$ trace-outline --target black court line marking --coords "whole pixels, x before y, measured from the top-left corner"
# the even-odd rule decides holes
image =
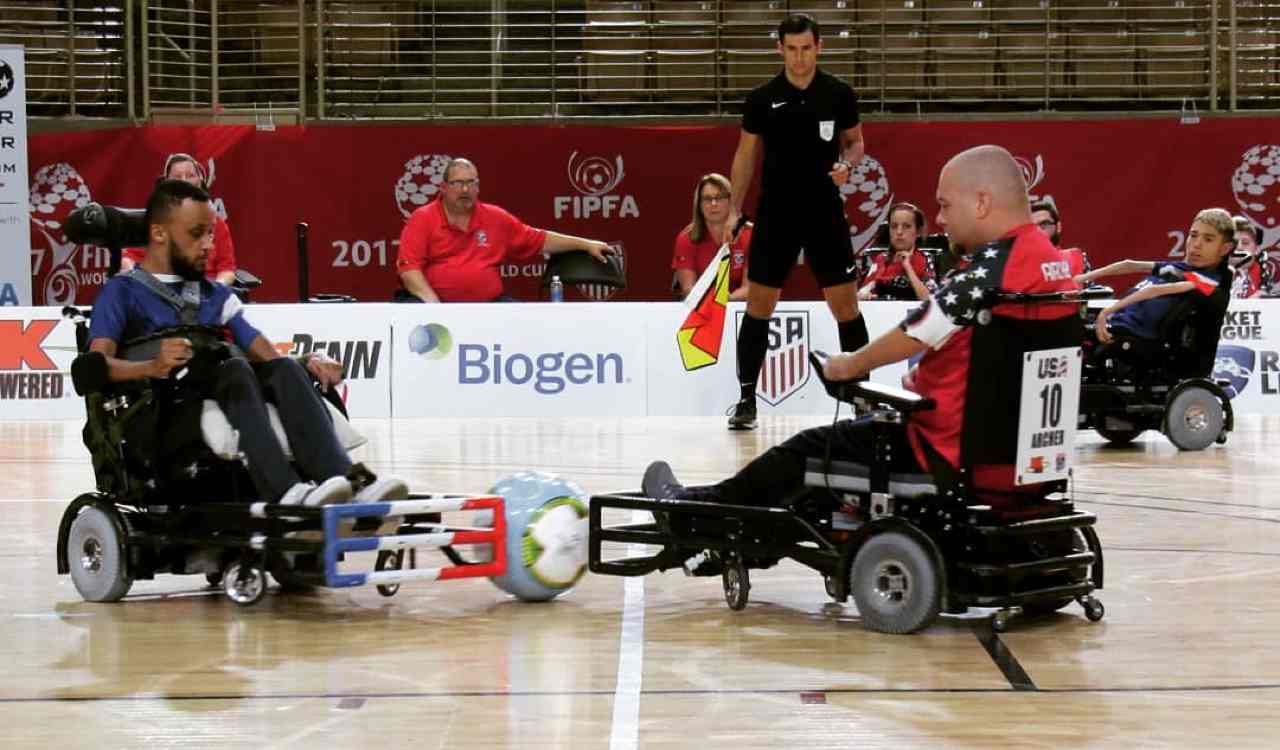
[[[987,622],[974,623],[973,631],[978,640],[1009,683],[1014,691],[1038,691],[1037,687],[1010,649],[991,628]]]
[[[514,698],[613,697],[617,692],[612,689],[540,691],[434,691],[383,693],[355,693],[239,694],[115,696],[23,697],[0,698],[0,704],[147,702],[169,701],[178,702],[220,700],[257,701],[359,699],[399,699]],[[1035,688],[1036,693],[1071,694],[1190,693],[1205,693],[1280,690],[1280,683],[1262,683],[1233,685]],[[1012,694],[1019,691],[998,687],[994,688],[822,688],[820,692],[830,695],[941,695]],[[641,689],[640,694],[648,696],[711,696],[792,695],[803,692],[819,692],[793,688],[688,689]]]
[[[1202,510],[1183,508],[1175,508],[1125,503],[1108,502],[1097,500],[1079,500],[1080,503],[1098,505],[1110,507],[1118,507],[1195,515],[1209,517],[1215,517],[1246,521],[1254,521],[1275,524],[1280,524],[1280,518],[1265,518],[1261,517],[1226,513],[1216,513]]]
[[[1240,503],[1194,498],[1167,496],[1095,489],[1077,488],[1074,492],[1081,494],[1098,496],[1147,500],[1160,500],[1217,507],[1233,507],[1263,510],[1280,510],[1274,506],[1270,506],[1248,503]]]

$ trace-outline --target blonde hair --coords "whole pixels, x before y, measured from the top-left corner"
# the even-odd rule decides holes
[[[690,239],[695,243],[701,243],[708,233],[704,216],[701,210],[701,189],[707,184],[713,184],[719,188],[727,200],[732,198],[732,187],[728,178],[718,173],[707,173],[700,178],[693,193],[693,206],[691,223],[687,228]]]
[[[1224,239],[1234,244],[1234,234],[1236,230],[1236,225],[1232,216],[1227,210],[1220,208],[1207,208],[1197,213],[1193,221],[1205,224],[1212,227],[1221,234]]]

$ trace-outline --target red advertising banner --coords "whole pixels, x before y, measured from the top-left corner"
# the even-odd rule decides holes
[[[345,292],[367,301],[388,301],[398,284],[394,268],[400,231],[408,214],[439,192],[445,158],[464,155],[479,166],[482,200],[501,205],[531,225],[621,244],[629,287],[612,299],[670,300],[673,237],[691,219],[693,187],[699,175],[713,170],[727,174],[738,136],[737,126],[691,127],[317,125],[260,131],[251,126],[149,127],[35,135],[30,136],[33,292],[36,304],[90,303],[107,273],[106,251],[68,243],[61,229],[67,212],[90,200],[140,208],[169,152],[192,152],[207,169],[216,206],[228,216],[239,264],[265,279],[258,301],[296,301],[295,223],[309,223],[311,292]],[[1280,246],[1280,119],[1211,117],[1187,126],[1172,118],[1021,122],[867,123],[867,156],[846,188],[846,208],[855,248],[870,238],[892,202],[911,200],[934,217],[936,177],[945,160],[962,149],[987,142],[1005,146],[1020,160],[1034,196],[1054,198],[1063,215],[1063,244],[1083,246],[1095,265],[1126,257],[1159,258],[1178,252],[1195,211],[1212,205],[1248,215],[1264,232],[1264,246]],[[508,292],[519,299],[537,299],[540,266],[504,267]],[[805,268],[795,272],[784,297],[816,298],[818,289]],[[581,297],[587,290],[569,290],[567,297]]]

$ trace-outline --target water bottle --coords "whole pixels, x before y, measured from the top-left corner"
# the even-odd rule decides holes
[[[549,290],[550,301],[556,303],[563,302],[564,296],[564,286],[559,276],[554,274],[550,283]]]

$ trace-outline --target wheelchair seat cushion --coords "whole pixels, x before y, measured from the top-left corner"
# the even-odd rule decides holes
[[[206,399],[203,403],[200,424],[205,443],[215,455],[225,460],[232,460],[239,457],[239,432],[231,426],[224,413],[214,400]],[[366,443],[367,439],[355,429],[336,407],[327,400],[323,400],[332,418],[335,432],[341,445],[349,451]],[[275,404],[267,403],[267,411],[274,432],[287,457],[292,460],[293,453]]]
[[[809,487],[824,488],[849,492],[871,492],[869,466],[852,462],[834,460],[829,462],[819,458],[809,458],[806,463],[805,485]],[[888,492],[897,498],[913,498],[938,494],[938,488],[932,476],[927,473],[890,472],[888,479]]]

